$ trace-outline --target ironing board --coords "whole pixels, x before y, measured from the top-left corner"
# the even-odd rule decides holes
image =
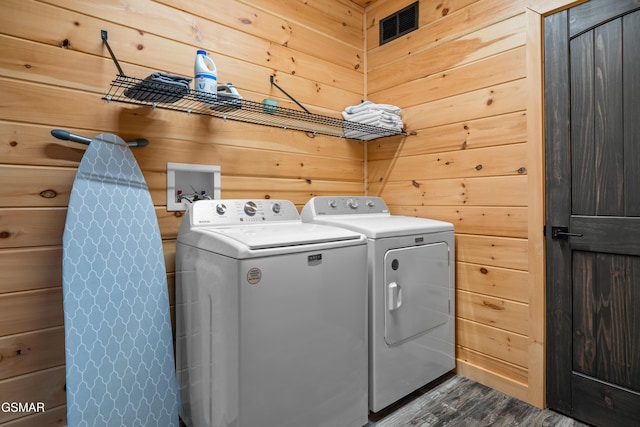
[[[80,163],[71,192],[63,238],[63,287],[66,363],[67,414],[69,427],[125,426],[148,427],[178,426],[178,386],[176,378],[165,266],[161,239],[152,201],[142,173],[126,142],[114,135],[102,134],[92,139]]]

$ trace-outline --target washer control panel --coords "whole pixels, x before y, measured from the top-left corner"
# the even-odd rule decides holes
[[[300,216],[295,206],[291,201],[285,200],[253,200],[227,199],[225,200],[205,200],[197,201],[190,206],[191,223],[195,226],[200,225],[234,225],[246,223],[256,223],[282,221],[300,220]]]
[[[311,199],[303,209],[302,215],[309,214],[313,216],[325,215],[376,214],[389,214],[389,210],[384,200],[378,197],[356,196],[319,196]]]

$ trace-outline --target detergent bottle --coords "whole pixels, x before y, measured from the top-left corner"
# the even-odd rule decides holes
[[[205,50],[199,50],[198,49],[194,67],[195,77],[194,82],[196,93],[196,98],[203,102],[214,102],[217,97],[217,69],[214,62],[207,54]]]

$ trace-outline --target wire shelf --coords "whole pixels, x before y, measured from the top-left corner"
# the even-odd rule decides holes
[[[366,140],[395,135],[407,135],[403,131],[364,124],[332,117],[275,106],[266,105],[262,103],[219,94],[217,98],[210,94],[174,85],[169,85],[131,77],[120,74],[112,82],[109,90],[103,100],[150,106],[156,108],[185,112],[189,114],[195,114],[213,116],[218,118],[306,132],[313,135],[318,134],[361,140]]]

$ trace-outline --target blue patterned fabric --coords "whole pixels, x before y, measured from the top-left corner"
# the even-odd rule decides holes
[[[71,193],[63,239],[63,280],[68,427],[107,427],[163,427],[178,426],[178,386],[176,378],[166,276],[161,237],[152,201],[143,176],[130,150],[124,141],[115,135],[103,134],[93,139],[81,161]]]

